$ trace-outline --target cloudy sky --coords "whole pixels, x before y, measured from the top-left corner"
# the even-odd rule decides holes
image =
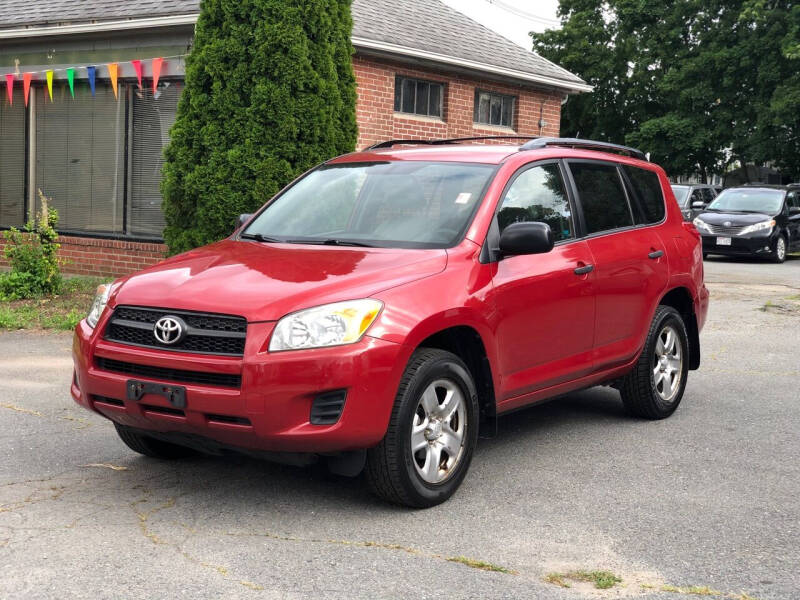
[[[527,49],[531,49],[531,42],[528,33],[532,31],[543,31],[548,28],[557,27],[559,23],[557,17],[558,0],[441,0],[445,3],[455,8],[473,19],[494,30]]]

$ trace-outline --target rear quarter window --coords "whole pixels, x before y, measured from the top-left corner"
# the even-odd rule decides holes
[[[608,164],[596,163],[568,162],[578,194],[584,217],[587,233],[592,234],[632,226],[633,220],[623,184],[616,166]]]
[[[638,202],[641,214],[637,216],[637,224],[650,224],[657,223],[664,219],[665,213],[665,203],[662,189],[658,175],[653,171],[625,165],[623,168],[631,184],[634,197]]]

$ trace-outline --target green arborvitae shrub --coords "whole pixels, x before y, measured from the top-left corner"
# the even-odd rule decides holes
[[[31,298],[55,294],[61,290],[62,280],[57,252],[60,246],[57,242],[57,234],[55,228],[58,222],[57,210],[48,208],[48,199],[40,192],[41,212],[28,222],[23,231],[13,228],[3,233],[6,240],[4,254],[11,267],[11,271],[0,275],[0,300],[13,300]]]
[[[162,188],[166,226],[164,237],[172,255],[229,236],[238,214],[252,212],[300,174],[320,162],[354,149],[357,136],[355,111],[356,93],[351,57],[351,0],[203,0],[192,49],[187,59],[186,82],[167,149]]]

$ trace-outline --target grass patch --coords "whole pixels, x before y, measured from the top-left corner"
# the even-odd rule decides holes
[[[610,571],[600,570],[589,571],[585,570],[576,570],[565,573],[550,573],[545,576],[544,581],[562,587],[570,587],[568,580],[579,582],[593,583],[596,589],[608,589],[614,587],[617,583],[622,583],[622,579]]]
[[[447,557],[446,560],[450,562],[454,562],[462,564],[471,568],[488,571],[497,572],[508,574],[516,574],[516,572],[501,566],[462,556],[456,557]]]
[[[688,595],[709,596],[721,596],[722,593],[707,586],[696,586],[680,587],[666,584],[661,587],[661,591],[682,594]]]
[[[571,586],[565,579],[563,574],[559,573],[548,573],[544,578],[545,582],[564,588],[570,588]]]
[[[105,279],[86,277],[64,279],[62,292],[57,295],[31,299],[0,302],[0,329],[16,330],[21,329],[43,329],[72,330],[81,319],[85,317],[91,305],[97,287]]]

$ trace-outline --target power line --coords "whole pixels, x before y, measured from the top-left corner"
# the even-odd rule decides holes
[[[546,26],[556,26],[560,25],[560,21],[539,16],[510,5],[500,0],[484,0],[489,4],[522,18],[539,23]]]

